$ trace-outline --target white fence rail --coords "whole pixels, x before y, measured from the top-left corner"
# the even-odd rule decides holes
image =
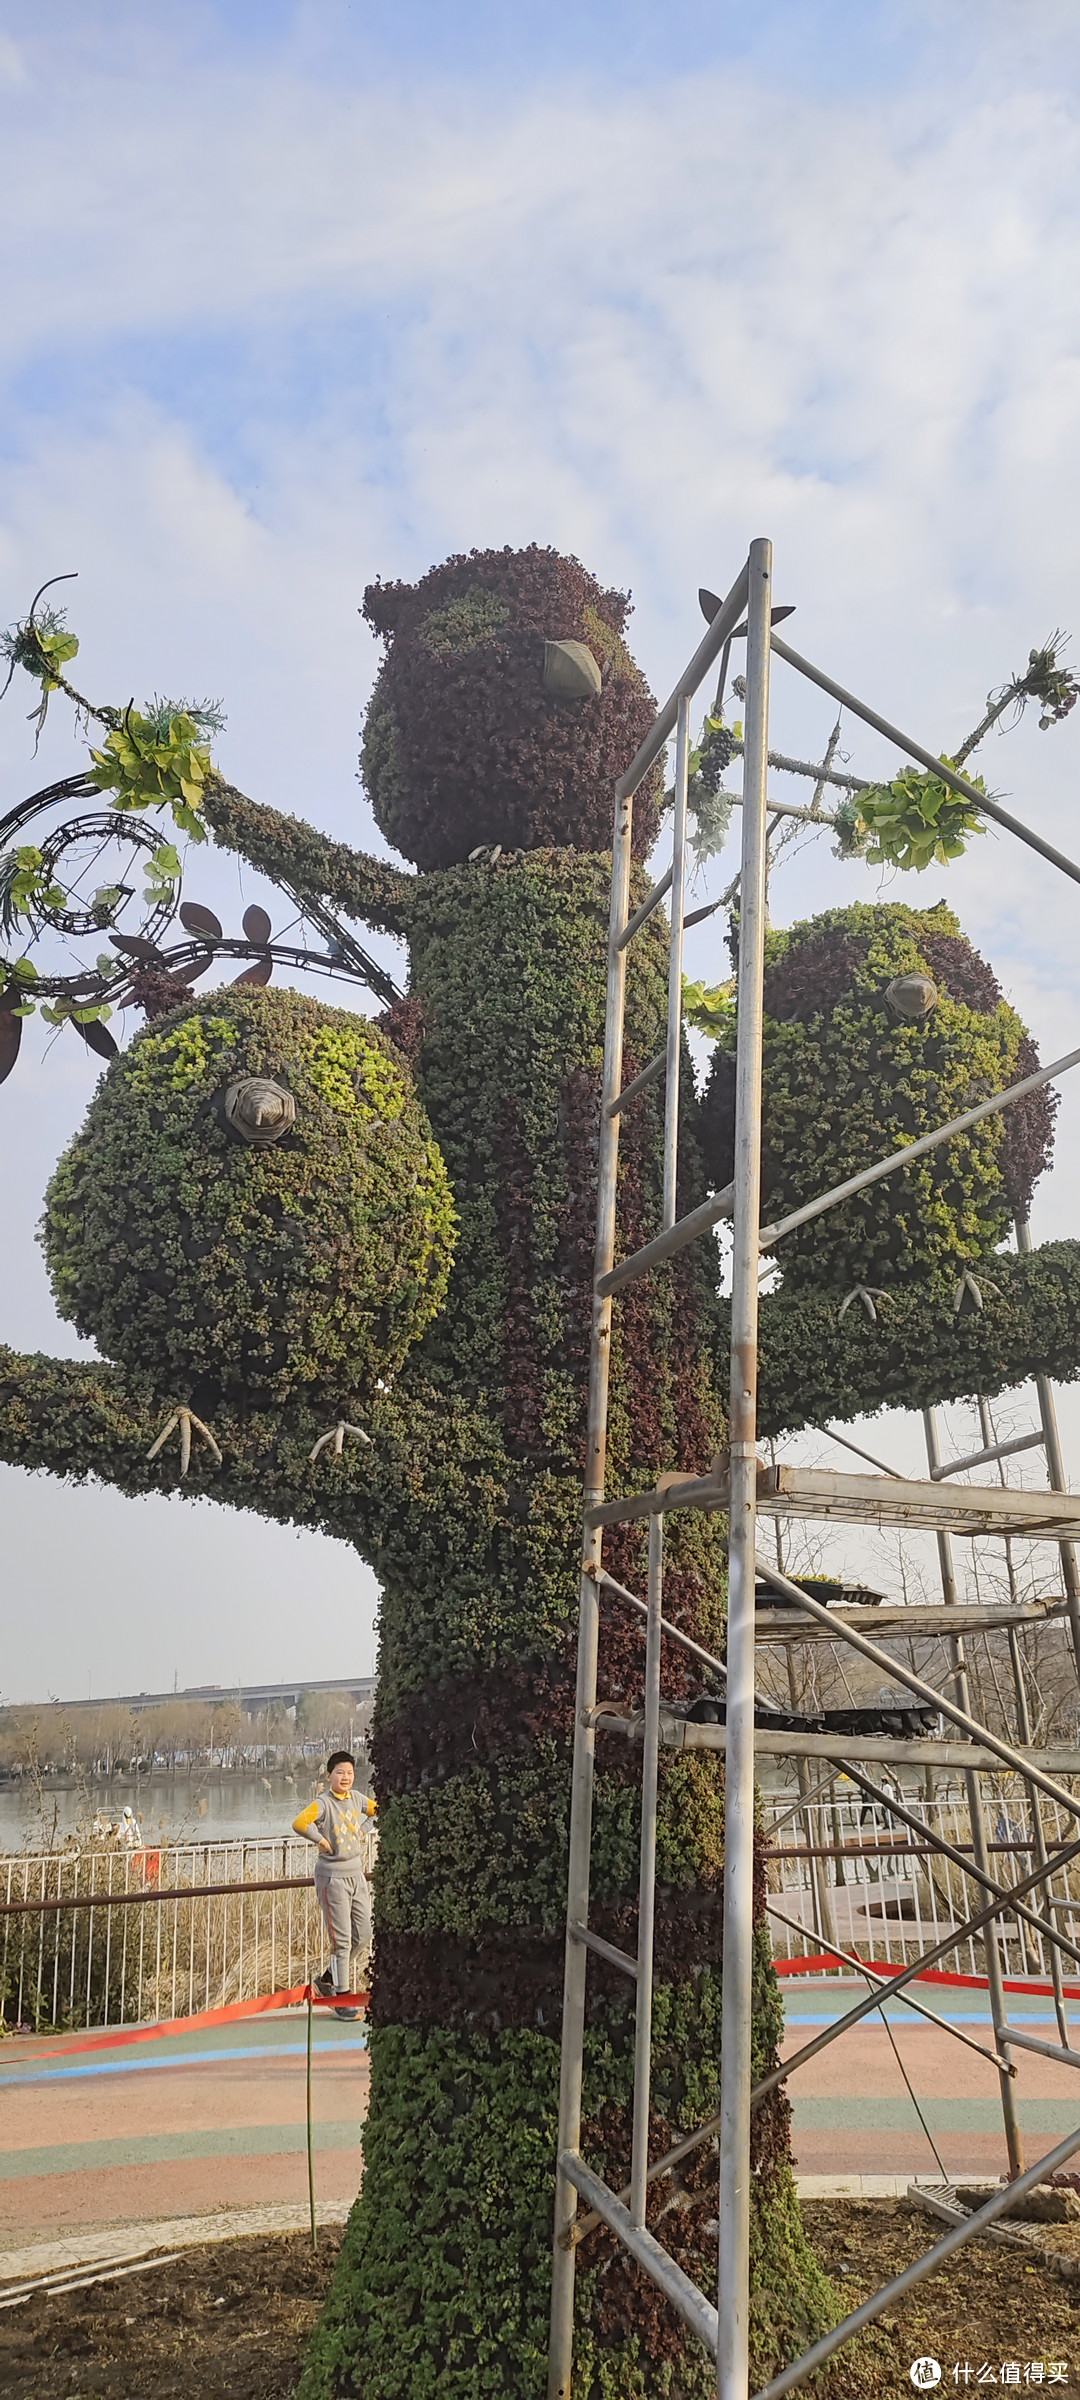
[[[309,1981],[324,1963],[327,1947],[312,1885],[314,1854],[311,1844],[291,1837],[167,1845],[130,1851],[67,1851],[0,1858],[0,2009],[7,2027],[103,2028],[191,2015]],[[371,1832],[366,1865],[372,1865],[375,1836]]]
[[[793,1800],[772,1795],[763,1802],[763,1824],[772,1844],[768,1873],[769,1898],[804,1930],[797,1933],[775,1916],[770,1919],[774,1956],[788,1958],[821,1953],[823,1939],[871,1961],[904,1965],[980,1909],[986,1895],[959,1868],[878,1806],[849,1798],[810,1800],[792,1817]],[[1009,1886],[1036,1866],[1032,1807],[1028,1797],[988,1794],[984,1818],[991,1874]],[[1050,1971],[1048,1947],[1035,1931],[1007,1914],[999,1921],[998,1945],[1004,1974],[1046,1980]],[[902,1803],[927,1831],[941,1836],[968,1857],[972,1855],[970,1820],[965,1799],[922,1799],[905,1790]],[[1028,1895],[1028,1902],[1080,1946],[1080,1875],[1075,1866],[1051,1875],[1045,1888]],[[1049,1853],[1075,1839],[1076,1825],[1049,1802],[1041,1804],[1042,1832]],[[981,1942],[967,1940],[942,1964],[951,1971],[982,1976],[986,1968]],[[1080,1967],[1064,1960],[1065,1976],[1080,1983]]]

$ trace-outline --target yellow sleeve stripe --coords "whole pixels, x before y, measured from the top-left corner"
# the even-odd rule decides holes
[[[317,1820],[319,1809],[319,1802],[315,1801],[300,1812],[293,1822],[293,1830],[302,1835]]]
[[[363,1804],[366,1814],[370,1817],[374,1817],[377,1812],[376,1801],[369,1795],[365,1795]]]

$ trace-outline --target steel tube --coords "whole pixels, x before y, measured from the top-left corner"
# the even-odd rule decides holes
[[[760,1231],[761,1250],[770,1250],[784,1235],[929,1152],[944,1141],[973,1128],[978,1123],[1068,1071],[1080,1061],[1080,1048],[993,1096],[965,1114],[922,1137],[776,1222]]]
[[[934,1689],[896,1659],[892,1659],[854,1628],[843,1624],[763,1558],[760,1571],[772,1585],[786,1593],[819,1622],[832,1626],[839,1637],[894,1680],[931,1705],[1003,1761],[1010,1769],[1036,1785],[1075,1818],[1080,1818],[1080,1802],[1028,1761],[1013,1746],[999,1739],[955,1702]]]
[[[751,2107],[758,2105],[776,2085],[851,2028],[878,2005],[878,1994],[872,1991],[841,2018],[763,2078],[751,2093]],[[978,1931],[1016,1897],[1015,1892],[991,1903],[985,1911],[942,1938],[936,1945],[890,1979],[890,1994],[898,1997],[905,1987]],[[656,2181],[720,2132],[720,2118],[717,2113],[656,2160],[649,2170],[649,2182]],[[575,2243],[585,2238],[597,2220],[590,2216],[574,2226],[568,2238]],[[1042,1869],[1037,1869],[1016,1888],[1022,1895],[1041,1879]],[[1062,1863],[1067,1864],[1080,1855],[1080,1840],[1069,1848]]]
[[[645,2218],[651,2091],[651,2045],[655,1894],[663,1562],[663,1519],[653,1518],[649,1526],[648,1595],[644,1708],[645,1712],[642,1773],[633,2115],[630,2212],[635,2229],[644,2229]]]
[[[1045,1442],[1049,1481],[1053,1490],[1064,1492],[1068,1489],[1064,1468],[1053,1387],[1048,1377],[1037,1375],[1035,1379],[1041,1424]],[[1063,1540],[1059,1548],[1077,1671],[1080,1676],[1080,1566],[1077,1561],[1075,1544]],[[1015,1226],[1018,1254],[1029,1256],[1032,1248],[1029,1221],[1018,1217]]]
[[[1010,2173],[1014,2177],[1024,2170],[1022,2139],[1008,2065],[999,2071],[999,2086]],[[970,1768],[964,1775],[975,1864],[985,1877],[988,1867],[981,1792],[976,1771]],[[983,1946],[992,2016],[996,2023],[1005,2013],[1002,1974],[996,1925],[989,1925],[984,1935]],[[950,1532],[938,1529],[937,1538],[943,1598],[947,1606],[956,1606],[958,1599]],[[958,1705],[970,1712],[970,1697],[963,1636],[954,1633],[948,1640]],[[935,1408],[923,1410],[924,1435],[931,1478],[941,1464]]]
[[[913,1998],[910,1992],[906,1991],[898,1995],[903,2005],[927,2021],[945,2031],[995,2066],[1009,2065],[994,2053],[989,2051],[955,2023],[930,2010]],[[863,1979],[878,1987],[879,2002],[883,2003],[889,1996],[890,1978],[879,1976],[872,1964],[840,1949],[834,1941],[818,1936],[824,1950],[852,1969]],[[766,1898],[766,1912],[793,1931],[804,1932],[806,1926],[777,1907],[772,1899]]]
[[[1049,861],[1073,880],[1080,883],[1080,868],[956,771],[868,707],[801,656],[774,634],[771,647],[789,664],[935,775],[989,818]]]
[[[994,1897],[986,1908],[950,1932],[892,1979],[892,1988],[897,1992],[944,1957],[978,1934],[1013,1904],[1014,1893],[1023,1896],[1042,1880],[1043,1870],[1037,1867],[1004,1897]],[[854,2006],[841,2019],[767,2074],[754,2089],[753,2099],[756,2104],[780,2082],[856,2023],[877,2003],[872,1994]],[[1063,1855],[1062,1865],[1080,1855],[1080,1840]],[[706,2138],[707,2126],[697,2138]]]
[[[689,748],[689,697],[681,695],[678,704],[672,859],[665,1104],[663,1209],[661,1232],[671,1231],[676,1220],[682,1015],[683,922],[685,911],[685,857]]]
[[[757,2394],[755,2400],[781,2400],[829,2359],[846,2342],[895,2303],[909,2290],[939,2268],[954,2251],[987,2228],[1046,2176],[1058,2170],[1080,2147],[1080,2129],[1076,2130],[1014,2182],[1005,2186],[963,2224],[951,2228],[933,2248],[870,2298]]]
[[[589,1909],[591,1831],[595,1738],[591,1717],[596,1698],[600,1592],[590,1571],[601,1564],[602,1533],[589,1522],[589,1507],[603,1498],[606,1467],[611,1311],[610,1299],[597,1292],[592,1309],[584,1494],[584,1521],[569,1838],[568,1889],[558,2135],[559,2159],[580,2145],[587,1949],[570,1931],[570,1922],[587,1925]],[[627,915],[633,814],[631,784],[629,792],[617,792],[614,823],[603,1073],[599,1141],[595,1269],[600,1276],[611,1266],[614,1253],[619,1117],[606,1111],[621,1089],[627,953],[616,942]],[[571,2400],[575,2261],[573,2245],[562,2240],[577,2211],[576,2195],[560,2164],[556,2179],[547,2400]]]
[[[619,1114],[645,1089],[663,1073],[666,1065],[666,1052],[658,1054],[618,1094],[615,1099],[607,1104],[605,1113],[611,1118]]]
[[[636,1979],[638,1974],[638,1963],[632,1956],[623,1952],[589,1927],[570,1919],[568,1926],[568,1933],[571,1939],[589,1949],[632,1979]]]
[[[1075,2068],[1080,2068],[1080,2054],[1072,2048],[1050,2043],[1021,2032],[1011,2022],[995,2027],[995,2034],[1000,2040]]]
[[[622,2202],[573,2154],[560,2158],[560,2170],[595,2211],[597,2217],[608,2224],[624,2246],[665,2295],[688,2326],[714,2357],[717,2349],[717,2313],[702,2293],[650,2233],[634,2226]]]
[[[661,1615],[659,1621],[661,1633],[720,1676],[726,1679],[727,1667],[719,1660]],[[610,1575],[606,1570],[600,1569],[597,1579],[602,1588],[609,1589],[633,1607],[640,1614],[648,1618],[649,1610],[647,1605]]]
[[[966,1456],[931,1468],[931,1479],[937,1481],[968,1471],[983,1464],[995,1462],[1036,1447],[1044,1447],[1044,1436],[1041,1431],[990,1445]]]
[[[932,1833],[904,1806],[857,1771],[851,1764],[845,1770],[866,1796],[874,1800],[916,1832],[925,1833],[934,1853],[952,1863],[970,1880],[998,1896],[1007,1897],[1019,1915],[1043,1938],[1049,1941],[1054,1952],[1064,1952],[1080,1964],[1080,1946],[1071,1943],[1052,1925],[1020,1901],[983,1866],[973,1863],[958,1846],[950,1843],[938,1832]],[[1048,1875],[1056,1871],[1056,1861],[1049,1861],[1044,1872]],[[1048,1894],[1046,1905],[1053,1904]],[[1040,1874],[1044,1870],[1039,1860]]]
[[[710,1231],[724,1218],[733,1214],[734,1186],[728,1186],[646,1245],[598,1278],[594,1288],[599,1296],[609,1296],[625,1283],[638,1278],[703,1234]]]
[[[670,864],[658,881],[654,884],[639,907],[628,919],[617,936],[617,948],[621,950],[626,948],[637,932],[660,904],[671,887],[673,870]]]
[[[674,690],[655,720],[629,767],[616,785],[617,799],[630,799],[664,747],[675,725],[680,695],[692,697],[706,672],[715,660],[728,637],[734,630],[746,601],[749,581],[749,563],[743,567]]]
[[[722,2035],[720,2121],[717,2400],[746,2400],[749,2381],[750,2183],[755,1747],[756,1444],[764,950],[766,926],[766,809],[772,560],[771,543],[755,540],[749,558],[741,864],[740,951],[737,1012],[734,1225],[731,1315],[729,1576]]]

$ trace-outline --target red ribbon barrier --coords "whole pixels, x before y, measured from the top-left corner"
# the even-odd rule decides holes
[[[306,2004],[309,1998],[315,2007],[333,2008],[347,2006],[367,2008],[370,1997],[368,1993],[324,1995],[305,1984],[300,1986],[152,2025],[119,2029],[65,2044],[63,2055],[113,2048],[201,2029],[210,2029],[232,2022]]]
[[[827,1970],[840,1979],[850,1979],[856,1970],[839,1962],[834,1957],[816,1954],[808,1957],[778,1959],[773,1962],[778,1976],[815,1974]],[[988,1984],[985,1977],[929,1969],[914,1980],[948,1986],[988,1990]],[[1054,1997],[1054,1987],[1048,1982],[1005,1977],[1002,1984],[1005,1990],[1037,1996]],[[866,1965],[873,1977],[885,1979],[905,1971],[901,1965],[867,1961]],[[1080,1986],[1063,1985],[1064,1996],[1071,2000],[1080,2000]]]

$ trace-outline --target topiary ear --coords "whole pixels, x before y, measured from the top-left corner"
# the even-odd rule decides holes
[[[632,607],[631,595],[611,588],[599,594],[595,604],[600,615],[618,635],[623,633]]]
[[[389,641],[397,628],[401,607],[405,599],[414,595],[416,587],[400,581],[383,584],[380,578],[365,589],[361,613],[364,619],[382,639]]]

